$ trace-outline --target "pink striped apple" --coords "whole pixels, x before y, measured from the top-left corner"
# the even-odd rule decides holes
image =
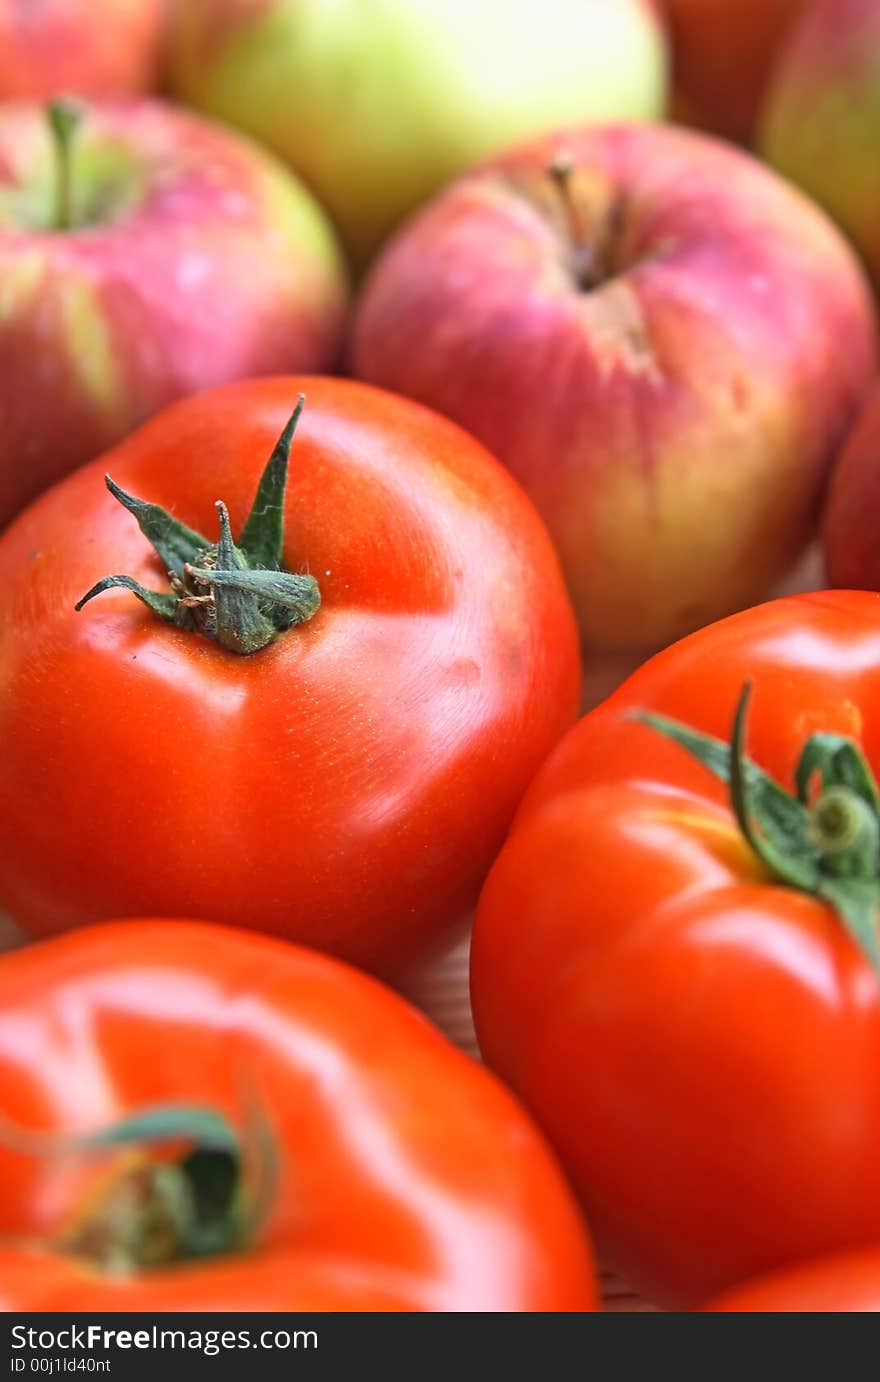
[[[424,402],[469,428],[512,470],[535,500],[554,534],[587,641],[606,647],[655,647],[765,595],[813,534],[824,477],[875,367],[875,324],[870,293],[853,254],[823,213],[749,156],[711,138],[671,127],[634,126],[570,130],[515,150],[453,183],[398,233],[368,278],[355,319],[352,359],[356,375]]]
[[[145,102],[89,110],[76,134],[66,128],[63,108],[56,143],[42,108],[33,104],[0,106],[0,526],[44,487],[120,438],[153,412],[182,395],[244,376],[327,369],[338,356],[346,298],[344,273],[332,230],[316,203],[278,162],[250,142],[170,106]]]

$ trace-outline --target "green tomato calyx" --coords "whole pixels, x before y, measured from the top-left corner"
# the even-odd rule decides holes
[[[152,592],[127,575],[108,575],[91,588],[75,606],[77,612],[94,597],[113,587],[128,589],[158,617],[181,628],[210,638],[231,652],[247,656],[267,646],[278,634],[310,619],[320,607],[322,595],[313,576],[282,570],[284,507],[291,444],[306,399],[301,395],[294,411],[283,430],[263,472],[249,516],[236,544],[233,539],[227,510],[223,501],[216,501],[220,536],[215,544],[177,520],[163,508],[125,493],[109,476],[104,477],[109,491],[132,515],[167,570],[171,592]]]
[[[788,792],[746,755],[746,727],[752,687],[747,681],[739,697],[729,744],[662,715],[644,711],[635,712],[634,718],[684,748],[718,779],[729,785],[732,810],[745,839],[774,880],[825,900],[834,910],[880,979],[880,945],[878,941],[878,916],[880,912],[880,792],[871,769],[860,748],[848,737],[816,732],[805,742],[795,773],[795,793]]]
[[[131,1275],[185,1261],[229,1254],[247,1248],[253,1241],[274,1196],[276,1173],[274,1148],[266,1126],[260,1121],[249,1140],[243,1139],[223,1114],[199,1105],[169,1104],[140,1111],[97,1131],[83,1134],[33,1133],[0,1119],[0,1143],[18,1153],[69,1167],[73,1160],[112,1158],[71,1220],[52,1240],[51,1247],[115,1275]]]

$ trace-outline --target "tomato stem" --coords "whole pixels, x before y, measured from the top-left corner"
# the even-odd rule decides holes
[[[811,813],[811,824],[813,836],[822,852],[830,856],[847,856],[856,851],[860,854],[866,852],[870,858],[876,858],[880,844],[880,828],[876,814],[868,804],[847,787],[830,787],[820,795]]]
[[[650,712],[636,712],[634,718],[681,746],[730,788],[731,805],[745,839],[774,880],[823,899],[831,905],[880,979],[880,947],[877,933],[880,908],[880,796],[872,771],[860,748],[850,739],[832,734],[814,734],[805,742],[795,774],[796,794],[789,793],[750,759],[746,753],[747,719],[753,687],[746,682],[738,699],[729,745],[681,723]]]
[[[148,590],[128,575],[108,575],[91,588],[74,607],[79,611],[94,597],[114,587],[130,590],[159,618],[191,632],[197,632],[237,654],[249,655],[267,646],[278,634],[312,618],[321,605],[320,589],[314,576],[282,570],[284,504],[291,444],[306,400],[302,395],[281,434],[266,465],[249,514],[237,544],[233,541],[228,512],[222,500],[216,502],[220,536],[215,544],[178,521],[162,507],[128,494],[108,476],[104,478],[111,495],[132,514],[169,574],[170,593]]]
[[[266,1170],[275,1168],[271,1147],[262,1127],[256,1195],[245,1189],[245,1146],[229,1122],[215,1111],[197,1106],[170,1105],[144,1111],[91,1134],[67,1136],[31,1132],[0,1123],[0,1142],[23,1155],[57,1158],[118,1152],[123,1156],[100,1180],[85,1206],[54,1244],[69,1254],[86,1258],[105,1271],[128,1274],[191,1259],[226,1254],[241,1249],[252,1236],[270,1200],[265,1193]],[[155,1157],[151,1151],[162,1144],[183,1144],[185,1149],[174,1160]]]

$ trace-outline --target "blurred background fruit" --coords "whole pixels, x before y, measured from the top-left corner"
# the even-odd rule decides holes
[[[717,1297],[703,1308],[709,1312],[787,1313],[880,1313],[880,1251],[875,1247],[809,1261],[744,1283]]]
[[[0,100],[26,97],[41,98],[69,91],[92,97],[147,92],[157,81],[161,40],[164,30],[166,0],[0,0]]]
[[[825,206],[853,240],[866,260],[875,281],[880,285],[880,0],[814,0],[790,36],[771,82],[762,119],[761,148],[768,160]]]
[[[877,387],[853,430],[834,472],[824,516],[823,543],[828,584],[834,588],[880,590],[880,387]]]
[[[401,216],[467,165],[516,139],[577,120],[657,118],[665,104],[666,54],[661,22],[651,0],[360,0],[177,0],[172,24],[171,81],[176,94],[202,110],[249,131],[286,158],[328,208],[354,261],[362,266]]]
[[[64,209],[64,165],[40,105],[10,103],[0,110],[0,527],[28,500],[75,466],[95,456],[160,407],[186,394],[242,376],[332,368],[339,352],[346,296],[345,275],[332,229],[308,192],[269,154],[241,137],[157,101],[92,109],[71,139],[68,207]]]
[[[873,304],[855,257],[830,222],[805,199],[747,155],[701,135],[668,127],[572,129],[511,152],[454,183],[403,227],[373,268],[356,313],[352,357],[356,375],[423,401],[466,426],[509,466],[538,504],[554,534],[587,641],[599,647],[654,648],[766,594],[804,548],[814,530],[823,481],[876,366]]]
[[[672,40],[676,114],[692,123],[746,144],[750,140],[765,84],[776,52],[795,16],[803,9],[808,0],[665,0]]]

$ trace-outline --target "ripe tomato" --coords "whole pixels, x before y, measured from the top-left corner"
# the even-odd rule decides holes
[[[462,430],[416,405],[347,381],[276,379],[235,385],[179,403],[41,498],[0,540],[0,903],[35,935],[117,915],[189,913],[286,935],[390,974],[447,941],[477,893],[523,790],[542,759],[577,713],[579,654],[575,626],[551,544],[531,504],[498,464]],[[172,510],[176,520],[210,535],[217,531],[216,500],[226,500],[235,534],[241,533],[267,459],[302,386],[309,396],[291,451],[282,564],[295,574],[285,581],[318,587],[303,623],[274,635],[295,617],[273,604],[269,645],[243,657],[201,634],[226,600],[251,601],[255,624],[265,626],[266,598],[218,586],[219,546],[193,563],[200,536],[141,504],[141,521],[165,523],[164,567],[194,539],[171,584],[132,514],[137,498]],[[112,572],[155,590],[155,614],[125,589],[111,589],[76,613],[74,605],[98,579]],[[278,572],[235,570],[228,580],[275,580]],[[103,470],[121,487],[122,503],[104,490]],[[258,518],[272,508],[262,488]]]
[[[543,1141],[507,1092],[395,994],[338,962],[270,939],[198,923],[137,921],[90,928],[13,954],[0,963],[0,1219],[0,1308],[8,1310],[276,1310],[578,1311],[596,1308],[590,1249],[571,1194]]]
[[[479,903],[474,937],[471,987],[483,1055],[523,1097],[558,1149],[581,1196],[597,1239],[613,1265],[660,1304],[699,1304],[718,1290],[780,1265],[880,1239],[880,996],[877,973],[878,799],[857,744],[875,769],[880,765],[880,595],[827,592],[769,603],[708,627],[649,661],[562,740],[528,793]],[[747,842],[729,807],[730,788],[681,744],[633,716],[645,708],[725,739],[746,678],[754,684],[749,742],[754,761],[788,789],[809,741],[798,800],[737,759],[737,794],[755,848]],[[712,748],[716,768],[729,771],[732,756],[720,741]]]
[[[874,1248],[805,1264],[749,1282],[726,1293],[705,1307],[708,1312],[791,1313],[823,1312],[852,1313],[880,1313],[880,1249]]]

